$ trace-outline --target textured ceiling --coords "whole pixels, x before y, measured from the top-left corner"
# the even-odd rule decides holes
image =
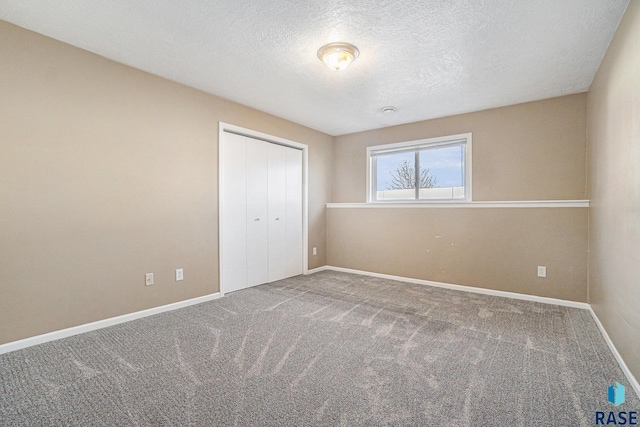
[[[350,0],[301,1],[296,0],[0,0],[0,18],[18,25],[131,66],[323,131],[337,135],[574,93],[587,90],[629,0]],[[338,41],[353,43],[360,49],[360,57],[344,72],[331,71],[315,56],[320,45]],[[385,114],[379,108],[389,105],[397,107],[397,113]]]

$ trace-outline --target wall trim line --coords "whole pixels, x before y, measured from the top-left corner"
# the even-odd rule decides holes
[[[328,203],[325,207],[334,209],[353,208],[362,209],[393,208],[589,208],[590,200],[540,200],[538,201],[483,201],[461,202],[413,202],[397,203],[393,202],[363,203]]]
[[[461,291],[502,297],[550,304],[588,310],[590,307],[588,303],[532,295],[526,294],[482,288],[438,282],[392,275],[332,266],[326,266],[326,270],[336,271],[357,274],[386,279],[429,286]]]
[[[325,265],[325,266],[318,267],[307,271],[303,274],[306,275],[317,273],[323,271],[329,270],[330,268],[330,267]]]
[[[626,377],[629,382],[637,395],[640,399],[640,385],[637,380],[624,361],[621,355],[618,351],[598,317],[592,307],[590,305],[589,310],[604,339]]]
[[[6,353],[64,338],[80,334],[127,322],[145,317],[194,305],[214,300],[220,298],[220,292],[211,294],[182,301],[139,311],[105,319],[47,333],[0,345],[0,354]]]

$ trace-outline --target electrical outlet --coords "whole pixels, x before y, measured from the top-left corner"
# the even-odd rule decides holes
[[[154,274],[152,273],[149,273],[145,274],[145,285],[148,286],[153,285],[154,283]]]
[[[538,271],[538,277],[545,278],[546,278],[546,266],[539,266],[537,267]]]
[[[312,253],[313,255],[317,255],[317,247],[313,247],[312,249]]]
[[[176,281],[182,281],[183,279],[183,270],[181,267],[180,269],[176,269]]]

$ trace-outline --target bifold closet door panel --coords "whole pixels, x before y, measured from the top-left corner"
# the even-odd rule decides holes
[[[221,207],[222,223],[221,246],[221,282],[225,293],[302,274],[303,267],[302,248],[303,241],[302,224],[302,151],[297,149],[225,132],[221,142]]]
[[[230,292],[247,287],[247,205],[246,188],[247,184],[246,163],[246,138],[235,134],[225,134],[221,141],[222,147],[222,180],[221,211],[223,222],[221,253],[221,281],[224,285],[224,292]]]
[[[247,207],[245,220],[247,232],[246,236],[247,254],[246,268],[247,272],[247,286],[252,286],[269,282],[269,252],[268,231],[269,227],[268,208],[268,188],[269,168],[268,162],[269,148],[272,144],[246,137],[247,150],[246,163],[246,199]]]
[[[286,214],[286,246],[287,250],[286,257],[286,277],[292,277],[303,273],[303,259],[302,250],[303,246],[302,197],[302,150],[292,149],[287,149],[287,184],[286,197],[287,201]]]
[[[287,240],[286,236],[287,204],[287,152],[293,149],[274,144],[269,144],[268,165],[268,194],[269,226],[268,232],[269,238],[269,282],[280,280],[287,277]]]

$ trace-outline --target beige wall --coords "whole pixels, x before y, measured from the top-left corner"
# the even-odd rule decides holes
[[[472,132],[473,136],[473,199],[477,201],[504,200],[559,200],[584,199],[586,195],[585,170],[586,140],[586,93],[573,95],[431,120],[336,137],[335,159],[334,202],[364,202],[366,198],[366,146],[384,144]]]
[[[328,265],[419,279],[577,301],[586,302],[587,260],[587,209],[582,208],[370,208],[330,208],[328,212]],[[537,278],[537,265],[546,265],[547,278]]]
[[[590,256],[589,261],[589,293],[592,306],[619,351],[636,378],[640,378],[640,280],[640,1],[631,1],[589,91],[588,102],[589,170],[589,186],[591,199],[589,237]]]
[[[318,246],[318,255],[309,258],[309,268],[325,265],[325,204],[331,200],[332,182],[333,137],[275,117],[181,86],[0,21],[0,256],[0,344],[80,324],[217,292],[218,284],[217,138],[219,120],[309,144],[310,246]],[[144,273],[154,272],[156,285],[144,287]],[[185,281],[174,282],[174,269],[184,268]]]
[[[583,302],[587,301],[587,208],[481,208],[393,209],[329,208],[327,220],[328,264],[342,267],[434,281],[551,297]],[[573,200],[586,198],[586,93],[573,95],[337,137],[335,149],[334,201],[339,202],[364,202],[366,191],[366,146],[383,144],[471,132],[473,136],[473,201]],[[547,267],[548,277],[543,279],[536,277],[539,264]]]

